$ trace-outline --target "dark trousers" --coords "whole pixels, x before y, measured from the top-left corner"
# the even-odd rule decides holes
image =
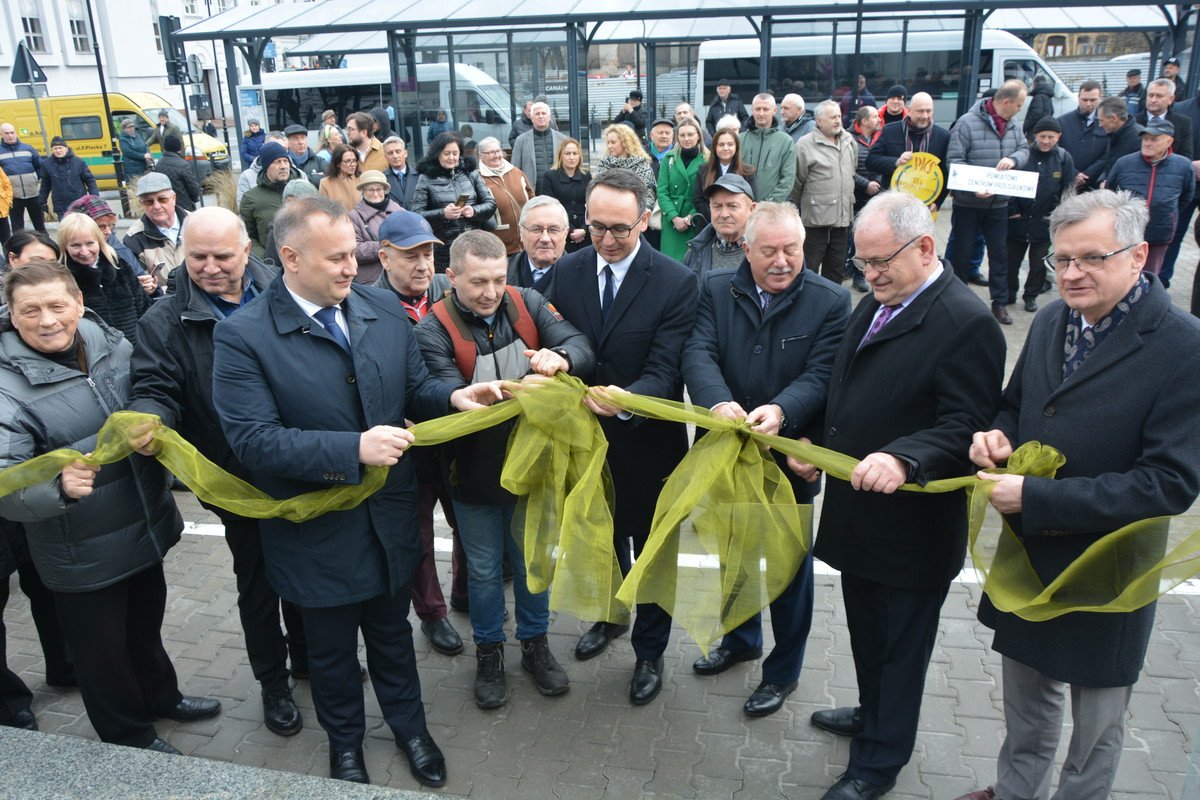
[[[1028,242],[1016,239],[1009,239],[1007,243],[1008,256],[1007,273],[1006,277],[1008,290],[1007,300],[1015,303],[1019,285],[1020,267],[1028,249],[1029,269],[1022,297],[1026,301],[1035,299],[1041,292],[1045,282],[1047,271],[1044,259],[1049,252],[1050,242]]]
[[[992,306],[1005,306],[1008,294],[1007,271],[1007,203],[987,208],[981,208],[953,205],[951,225],[955,239],[951,259],[956,275],[965,283],[972,272],[971,261],[972,250],[977,234],[982,232],[985,240],[989,268],[988,281]]]
[[[15,715],[31,709],[32,693],[22,679],[7,666],[6,628],[3,619],[3,612],[9,597],[9,577],[0,578],[0,725],[10,725]]]
[[[384,719],[398,740],[407,740],[426,731],[426,722],[413,646],[412,628],[408,618],[411,588],[406,584],[393,596],[383,594],[360,602],[325,608],[301,608],[308,640],[310,677],[313,701],[318,720],[328,735],[332,751],[343,751],[361,748],[365,731],[364,697],[357,652],[360,629],[366,646],[367,666]]]
[[[25,227],[25,211],[28,210],[31,223],[35,230],[45,231],[44,211],[42,205],[37,197],[23,199],[14,197],[10,217],[13,230],[18,230]]]
[[[815,271],[819,270],[821,276],[840,284],[846,277],[845,267],[848,247],[849,227],[806,227],[806,235],[804,243],[804,253],[806,266]]]
[[[153,721],[176,706],[182,699],[175,671],[160,637],[167,593],[162,564],[155,565],[103,589],[78,593],[54,592],[56,606],[73,655],[80,691],[90,722],[103,742],[145,748],[156,738]]]
[[[842,589],[865,727],[851,742],[848,772],[851,777],[878,785],[890,783],[910,759],[914,748],[926,673],[936,638],[941,607],[948,592],[948,586],[926,589],[903,589],[887,586],[842,572]]]
[[[0,243],[7,242],[12,232],[9,219],[6,215],[5,217],[0,217]]]
[[[1169,285],[1174,273],[1175,266],[1184,238],[1191,233],[1191,217],[1200,202],[1200,197],[1193,196],[1191,203],[1182,210],[1176,224],[1174,235],[1165,254],[1159,276],[1165,287]],[[1200,188],[1200,182],[1197,182],[1197,188]]]
[[[808,635],[811,627],[813,604],[813,566],[811,553],[802,562],[796,575],[786,589],[770,604],[772,628],[776,644],[762,665],[762,681],[766,683],[785,684],[797,680],[801,670]],[[725,635],[721,646],[736,654],[763,648],[761,612]]]
[[[631,633],[631,642],[636,658],[642,660],[655,660],[663,655],[669,642],[671,623],[671,616],[657,604],[638,603],[636,607],[636,614]],[[622,575],[627,575],[632,566],[630,546],[634,557],[640,557],[648,537],[652,518],[653,508],[645,516],[645,526],[636,526],[641,534],[632,536],[615,534],[614,543],[618,562]]]
[[[1147,259],[1143,267],[1144,271],[1159,275],[1167,252],[1169,247],[1169,243],[1149,243],[1148,250]]]
[[[59,685],[69,685],[75,681],[74,667],[67,651],[66,640],[57,612],[53,593],[44,585],[32,562],[26,562],[18,566],[19,586],[29,600],[31,613],[43,652],[45,664],[45,678],[48,683]]]
[[[421,543],[421,554],[412,578],[412,605],[422,622],[434,622],[447,616],[447,608],[437,572],[434,548],[434,508],[440,502],[447,521],[452,531],[452,556],[451,573],[452,593],[462,598],[467,598],[465,555],[460,542],[457,520],[454,513],[452,500],[442,481],[419,483],[418,514]]]
[[[264,687],[286,686],[289,676],[287,660],[290,647],[293,665],[303,670],[307,668],[307,648],[301,613],[293,604],[280,599],[268,582],[261,544],[261,536],[258,520],[238,519],[225,522],[226,541],[232,555],[238,595],[238,608],[248,656],[255,679]],[[281,613],[287,633],[286,638],[280,626]]]

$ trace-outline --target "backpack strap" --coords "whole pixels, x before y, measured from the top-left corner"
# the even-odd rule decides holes
[[[449,335],[454,348],[454,358],[456,365],[466,381],[470,382],[474,374],[477,355],[477,347],[465,320],[448,296],[433,304],[432,311]]]
[[[509,301],[506,305],[506,314],[510,323],[521,340],[526,344],[529,349],[539,350],[539,337],[535,322],[518,288],[507,284],[505,290],[508,296]]]

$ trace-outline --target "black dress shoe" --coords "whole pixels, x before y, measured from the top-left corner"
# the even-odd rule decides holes
[[[406,741],[397,740],[397,744],[407,756],[413,777],[422,785],[439,788],[447,782],[447,771],[444,755],[427,731]]]
[[[1024,300],[1024,310],[1031,313],[1036,312],[1038,308],[1036,300],[1037,299],[1031,298]]]
[[[862,275],[855,275],[852,281],[852,286],[854,290],[863,293],[870,291],[870,288]]]
[[[175,755],[182,755],[181,751],[176,748],[163,739],[156,737],[145,749],[166,754]]]
[[[981,273],[975,273],[967,277],[967,282],[972,285],[987,287],[989,286],[988,278],[983,277]]]
[[[24,709],[11,716],[13,717],[7,722],[0,723],[2,726],[34,731],[38,731],[38,726],[36,718],[30,709]]]
[[[844,707],[828,710],[815,711],[809,719],[814,726],[841,736],[854,736],[863,730],[865,724],[861,706],[856,707]]]
[[[709,654],[698,659],[692,665],[693,671],[702,675],[717,675],[727,670],[735,664],[744,661],[754,660],[762,656],[762,648],[739,653],[735,653],[722,646],[713,650]]]
[[[642,705],[650,702],[658,695],[662,687],[663,658],[653,660],[641,659],[636,660],[633,676],[630,684],[629,695],[630,702],[635,705]]]
[[[281,736],[290,736],[299,732],[302,727],[302,717],[294,701],[291,690],[286,683],[282,685],[263,689],[262,693],[264,722],[267,728],[274,733]]]
[[[188,696],[183,696],[180,703],[160,716],[179,722],[190,722],[202,720],[217,716],[221,710],[221,703],[216,699]]]
[[[450,609],[459,613],[469,613],[469,603],[468,598],[452,594],[451,594],[449,602]]]
[[[844,773],[841,778],[822,796],[821,800],[875,800],[890,791],[895,785],[895,780],[881,786],[852,778]]]
[[[999,305],[992,305],[992,312],[995,319],[1001,324],[1006,325],[1012,325],[1012,320],[1005,306]]]
[[[444,655],[452,656],[462,652],[464,645],[461,637],[447,618],[444,617],[433,622],[421,622],[421,629],[429,641],[434,650]]]
[[[369,783],[369,779],[365,766],[363,754],[361,748],[339,752],[334,750],[330,754],[330,777],[333,779],[364,784]]]
[[[604,651],[612,640],[626,633],[629,629],[629,624],[617,624],[605,622],[597,622],[586,632],[581,637],[575,649],[575,655],[578,660],[588,660],[598,655]]]
[[[744,705],[743,709],[745,714],[752,717],[761,717],[770,715],[782,708],[785,699],[797,688],[798,682],[794,681],[784,684],[761,682]]]

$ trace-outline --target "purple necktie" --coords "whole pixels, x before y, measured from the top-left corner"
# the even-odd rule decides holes
[[[896,311],[901,308],[900,304],[899,305],[883,306],[880,312],[859,344],[857,349],[860,350],[878,334],[884,327]]]

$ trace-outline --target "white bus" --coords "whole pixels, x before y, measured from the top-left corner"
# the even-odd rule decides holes
[[[356,111],[368,111],[388,101],[394,109],[396,117],[393,127],[400,132],[404,113],[411,114],[411,109],[398,107],[394,101],[388,66],[286,71],[261,74],[267,111],[264,123],[268,129],[281,130],[294,123],[315,131],[319,126],[321,113],[326,109],[333,109],[344,126],[347,114]],[[417,75],[420,93],[420,115],[423,140],[439,109],[445,111],[456,129],[464,124],[471,125],[475,141],[494,135],[506,144],[511,125],[509,92],[493,78],[474,66],[455,63],[455,97],[451,98],[448,64],[444,63],[417,64]]]
[[[858,72],[867,78],[867,87],[881,108],[891,85],[903,84],[910,95],[918,91],[928,92],[934,99],[936,122],[947,127],[956,117],[963,33],[954,31],[909,32],[905,42],[901,33],[862,34]],[[820,100],[847,97],[853,85],[852,59],[856,41],[853,34],[837,35],[836,52],[832,35],[772,39],[767,89],[779,99],[789,93],[801,94],[810,110]],[[1022,79],[1030,88],[1039,74],[1052,83],[1056,116],[1077,107],[1076,97],[1029,46],[1004,30],[983,30],[980,59],[980,93],[1010,78]],[[758,88],[761,47],[758,39],[706,41],[699,48],[696,108],[702,117],[716,95],[716,81],[727,80],[748,107]]]

